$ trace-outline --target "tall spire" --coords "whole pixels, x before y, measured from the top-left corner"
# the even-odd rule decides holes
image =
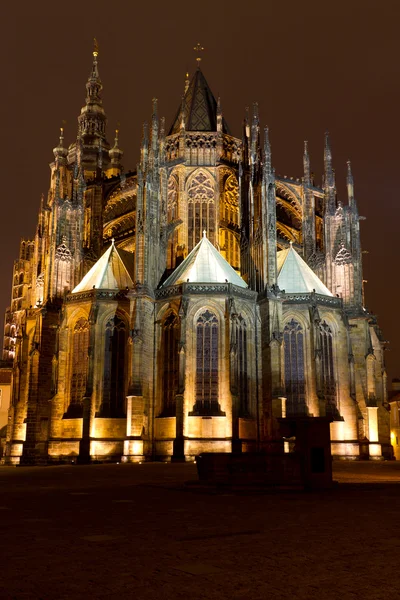
[[[329,132],[325,132],[325,137],[324,159],[325,173],[324,187],[325,195],[325,201],[326,211],[332,214],[336,211],[336,192],[335,177],[332,165],[332,155],[329,136]]]
[[[90,136],[91,139],[99,137],[105,139],[105,134],[106,118],[101,97],[102,85],[98,68],[98,58],[99,52],[96,38],[94,41],[94,48],[92,53],[93,57],[92,66],[86,86],[86,93],[85,106],[81,109],[81,113],[78,118],[79,128],[79,132],[81,136]],[[84,140],[87,142],[90,140]]]
[[[260,133],[259,118],[258,103],[254,102],[253,105],[253,112],[251,128],[250,158],[251,162],[254,164],[258,162],[260,145]]]
[[[268,127],[264,127],[264,172],[269,181],[273,175],[272,166],[271,147],[269,137],[269,131]]]
[[[354,182],[351,167],[351,162],[349,159],[347,162],[347,176],[346,181],[347,185],[348,199],[349,206],[354,210],[355,206],[354,191]]]
[[[310,186],[311,182],[310,163],[310,159],[308,149],[308,142],[304,141],[303,165],[304,173],[304,183],[306,186]]]
[[[304,200],[302,229],[303,227],[303,256],[307,262],[315,253],[316,247],[315,213],[315,201],[314,194],[311,188],[311,179],[310,158],[308,150],[308,142],[304,140],[303,165],[304,171],[303,188]]]
[[[277,241],[276,224],[276,201],[275,178],[275,173],[272,167],[272,158],[271,147],[269,137],[269,130],[266,126],[264,129],[264,166],[262,196],[263,194],[262,209],[262,215],[264,240],[263,241],[265,255],[263,262],[263,284],[271,287],[277,285],[277,268],[276,245]]]

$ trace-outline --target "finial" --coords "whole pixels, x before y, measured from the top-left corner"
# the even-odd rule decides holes
[[[203,233],[203,238],[206,238],[206,231],[204,228]]]
[[[200,67],[200,63],[202,59],[200,54],[203,50],[204,52],[204,46],[203,48],[199,42],[198,42],[196,46],[195,45],[194,50],[196,53],[196,59],[198,66],[199,69]]]
[[[119,139],[119,123],[117,123],[117,128],[115,130],[114,147],[116,148],[118,147]]]
[[[347,162],[347,175],[349,180],[352,180],[352,175],[351,162],[349,159]]]
[[[186,72],[185,77],[185,84],[184,91],[185,95],[188,89],[190,84],[189,77],[189,72]]]
[[[293,245],[293,241],[291,239],[289,242],[290,247],[291,249]]]
[[[113,247],[115,245],[114,242],[115,242],[115,238],[113,237],[111,241]]]
[[[98,43],[96,38],[94,38],[93,41],[93,57],[97,58],[97,57],[99,53],[99,48]]]

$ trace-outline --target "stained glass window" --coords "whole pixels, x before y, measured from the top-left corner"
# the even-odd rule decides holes
[[[103,384],[103,400],[100,413],[102,417],[123,417],[125,413],[125,403],[126,399],[125,390],[125,360],[126,338],[126,326],[123,320],[116,316],[108,321],[106,326],[105,339],[104,381]]]
[[[77,321],[73,332],[72,355],[72,371],[70,393],[70,405],[82,405],[83,399],[86,389],[88,370],[88,355],[89,333],[89,324],[87,320],[82,318]]]
[[[205,229],[207,236],[212,243],[215,243],[215,216],[214,187],[211,178],[207,176],[201,171],[192,180],[188,189],[188,251],[190,252],[193,248],[200,240]]]
[[[178,389],[179,365],[179,355],[178,351],[179,337],[179,322],[178,318],[175,314],[171,313],[165,320],[163,324],[162,339],[162,358],[163,380],[162,392],[163,396],[163,408],[162,412],[163,416],[174,416],[176,413],[176,396]]]
[[[325,399],[327,416],[335,416],[337,412],[336,395],[336,388],[334,370],[333,343],[333,336],[332,331],[328,324],[324,321],[320,325],[321,357],[322,392]]]
[[[192,414],[207,415],[220,414],[220,409],[218,399],[218,365],[219,355],[218,334],[219,326],[217,317],[211,312],[207,310],[197,319],[196,330],[196,379],[195,394],[196,402]]]
[[[301,325],[293,319],[284,327],[284,353],[285,369],[286,407],[287,416],[299,416],[307,414],[306,399],[305,365],[304,354],[304,334]]]
[[[249,407],[248,396],[249,392],[248,377],[248,359],[247,336],[247,328],[245,320],[240,315],[236,322],[236,334],[237,356],[237,369],[238,391],[240,406],[240,413],[242,417],[249,415]]]

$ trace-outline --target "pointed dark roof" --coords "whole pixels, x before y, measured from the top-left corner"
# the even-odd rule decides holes
[[[191,80],[182,102],[185,114],[185,127],[186,131],[211,131],[215,132],[217,129],[217,102],[200,68],[198,68],[195,72]],[[180,132],[182,105],[178,109],[176,117],[170,130],[169,135]],[[223,118],[223,133],[229,133],[227,125]]]

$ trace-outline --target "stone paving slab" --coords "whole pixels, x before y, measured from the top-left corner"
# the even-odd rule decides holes
[[[178,599],[287,600],[327,600],[348,599],[377,600],[398,597],[398,559],[400,544],[397,532],[400,512],[400,463],[342,463],[334,463],[334,478],[340,483],[333,490],[321,492],[294,492],[236,493],[227,490],[207,495],[184,482],[196,480],[196,466],[173,464],[113,465],[0,468],[1,599],[97,599],[173,600]]]

